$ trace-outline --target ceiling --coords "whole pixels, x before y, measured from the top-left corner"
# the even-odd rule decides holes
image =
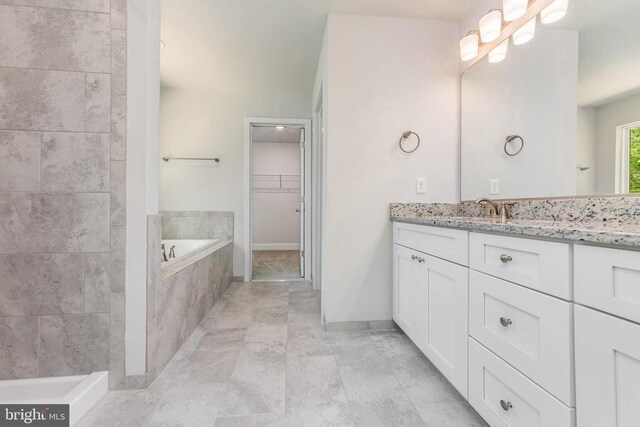
[[[478,0],[161,0],[161,37],[165,46],[161,52],[161,78],[163,86],[227,91],[310,94],[312,88],[320,52],[327,14],[331,12],[384,16],[449,20],[459,20],[477,4]]]
[[[287,127],[280,129],[274,126],[253,126],[252,129],[251,139],[253,143],[268,143],[272,142],[281,143],[300,143],[300,138],[301,128],[291,127]]]

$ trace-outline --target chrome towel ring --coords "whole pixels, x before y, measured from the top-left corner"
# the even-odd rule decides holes
[[[504,152],[509,156],[513,157],[517,155],[523,150],[525,143],[523,138],[519,135],[510,135],[506,137],[504,147]],[[518,138],[521,142],[520,148],[517,151],[513,152],[509,152],[507,148],[508,144],[516,140]]]
[[[402,135],[399,140],[399,146],[402,151],[406,153],[412,153],[416,151],[420,145],[420,139],[419,135],[415,132],[411,131],[407,131],[402,134]],[[404,140],[408,139],[412,134],[416,136],[417,140],[417,142],[416,146],[412,150],[408,150],[403,147],[403,144]]]

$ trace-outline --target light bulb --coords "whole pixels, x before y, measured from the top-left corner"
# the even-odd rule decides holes
[[[525,15],[528,5],[528,0],[503,0],[503,8],[504,20],[508,22],[513,21]]]
[[[492,10],[481,18],[479,24],[481,39],[483,43],[488,43],[493,41],[497,39],[501,33],[502,25],[502,14],[500,10]]]
[[[491,63],[497,63],[502,61],[506,58],[509,44],[509,37],[501,43],[491,51],[489,52],[488,57],[488,61]]]
[[[533,39],[535,33],[536,19],[535,17],[521,27],[521,28],[514,32],[513,37],[513,41],[514,45],[521,45],[526,43]]]
[[[556,0],[541,11],[540,17],[541,15],[541,22],[544,24],[550,24],[555,22],[561,19],[566,15],[568,7],[568,0]]]
[[[460,42],[460,47],[461,59],[464,61],[468,61],[473,59],[477,57],[478,53],[479,45],[479,37],[477,31],[470,31]]]

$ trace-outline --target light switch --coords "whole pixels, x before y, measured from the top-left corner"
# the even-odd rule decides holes
[[[490,179],[490,186],[489,184],[490,190],[489,188],[490,195],[498,195],[499,193],[499,180],[497,179]]]
[[[416,193],[419,194],[425,194],[426,192],[426,179],[424,178],[416,178]]]

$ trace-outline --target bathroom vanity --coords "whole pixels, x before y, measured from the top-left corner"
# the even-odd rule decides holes
[[[566,222],[514,218],[506,223],[482,216],[461,216],[461,211],[474,209],[473,204],[449,205],[450,212],[442,212],[443,205],[392,205],[393,237],[393,318],[398,325],[491,426],[636,426],[640,417],[640,272],[640,227],[604,217],[598,221]]]

